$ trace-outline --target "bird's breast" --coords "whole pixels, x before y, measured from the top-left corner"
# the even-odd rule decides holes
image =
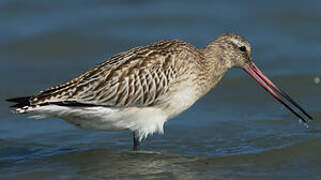
[[[197,95],[197,90],[193,84],[189,82],[185,82],[171,88],[171,89],[168,93],[168,95],[164,104],[162,108],[168,116],[168,120],[178,115],[193,105],[199,98]]]

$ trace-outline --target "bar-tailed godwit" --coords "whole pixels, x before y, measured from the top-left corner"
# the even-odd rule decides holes
[[[155,132],[163,133],[163,126],[165,122],[183,112],[214,87],[220,80],[228,69],[235,67],[243,69],[258,82],[275,98],[305,123],[306,121],[303,114],[309,119],[313,119],[298,104],[282,91],[265,76],[253,62],[251,58],[251,48],[249,42],[239,34],[227,33],[214,38],[204,49],[198,49],[186,42],[175,40],[162,41],[128,50],[108,59],[76,78],[72,80],[51,88],[41,91],[37,95],[19,98],[8,99],[8,101],[18,103],[10,107],[16,108],[12,111],[17,114],[27,113],[34,118],[59,117],[81,128],[99,130],[129,130],[133,132],[134,145],[132,149],[137,150],[142,140]],[[281,95],[301,111],[301,115],[283,101],[279,95]]]

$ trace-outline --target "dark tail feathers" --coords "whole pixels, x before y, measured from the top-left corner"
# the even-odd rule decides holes
[[[21,97],[6,99],[6,101],[11,102],[18,103],[11,106],[9,107],[16,108],[20,108],[26,106],[30,106],[30,101],[29,101],[31,97],[30,96],[26,97]]]

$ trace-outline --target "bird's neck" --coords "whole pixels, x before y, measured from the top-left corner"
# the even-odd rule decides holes
[[[200,64],[201,72],[200,76],[202,77],[200,82],[201,84],[202,90],[204,95],[205,94],[217,84],[221,79],[230,67],[225,61],[224,56],[220,51],[219,48],[215,49],[215,47],[207,47],[201,50],[204,58]]]

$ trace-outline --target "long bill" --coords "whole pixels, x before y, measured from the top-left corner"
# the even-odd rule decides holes
[[[280,98],[279,94],[282,96],[287,100],[299,110],[306,116],[308,117],[308,119],[312,120],[312,116],[311,116],[300,106],[288,95],[283,91],[278,88],[272,81],[268,79],[256,65],[252,62],[248,67],[244,69],[248,74],[252,77],[268,92],[278,101],[282,104],[300,119],[304,122],[306,123],[309,121],[304,118],[298,113],[294,110]]]

